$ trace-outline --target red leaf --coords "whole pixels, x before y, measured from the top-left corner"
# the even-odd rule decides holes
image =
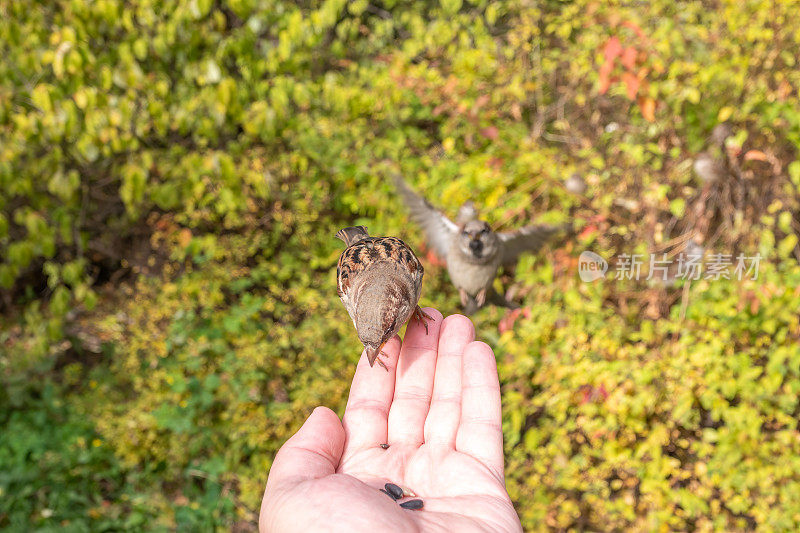
[[[762,161],[767,161],[768,159],[767,155],[763,152],[758,150],[750,150],[744,154],[744,160],[749,161],[749,160]]]
[[[599,90],[600,94],[605,94],[609,88],[612,80],[611,81],[610,75],[613,69],[615,61],[622,51],[622,48],[619,40],[616,36],[612,36],[605,43],[603,51],[604,61],[599,70]]]
[[[476,113],[489,102],[489,95],[484,94],[484,95],[479,96],[476,100],[473,107],[473,111]]]
[[[428,246],[428,243],[424,242],[419,245],[420,251],[420,255],[425,257],[425,258],[431,265],[441,267],[446,266],[446,262],[437,255],[436,254],[433,249]]]
[[[612,36],[606,41],[603,52],[606,63],[612,63],[622,52],[622,47],[618,37]]]
[[[631,100],[635,99],[639,89],[641,83],[638,77],[629,72],[624,72],[622,75],[622,80],[626,87],[626,91],[627,97]]]
[[[190,243],[192,238],[192,234],[190,230],[184,227],[178,234],[178,242],[181,247],[186,248]]]
[[[587,403],[589,401],[591,393],[591,387],[587,385],[583,385],[585,386],[581,386],[580,390],[581,396],[580,403],[583,404]]]
[[[631,21],[623,21],[622,26],[626,27],[632,30],[636,33],[638,37],[648,43],[650,42],[649,39],[643,30],[638,25]]]
[[[607,399],[609,395],[604,385],[605,384],[601,384],[596,390],[602,398],[603,400]]]
[[[434,252],[434,251],[429,249],[425,255],[426,258],[429,263],[435,266],[443,267],[446,266],[446,262],[439,258]]]
[[[626,47],[623,51],[621,57],[621,61],[624,67],[630,71],[634,71],[635,67],[637,52],[633,47]]]
[[[519,308],[507,312],[505,315],[500,321],[498,325],[498,330],[501,334],[512,329],[520,315],[524,316],[526,318],[530,318],[531,314],[530,309],[524,308]]]
[[[656,119],[654,115],[656,104],[655,100],[649,97],[640,97],[638,101],[639,105],[642,115],[647,121],[652,122]]]
[[[495,140],[498,138],[499,132],[498,128],[494,126],[490,126],[481,130],[481,134],[485,137],[491,140]]]
[[[601,403],[607,399],[609,395],[604,385],[602,384],[598,387],[586,384],[581,386],[579,389],[580,396],[580,403],[584,404],[591,401]]]
[[[601,68],[599,75],[599,85],[598,89],[600,94],[605,94],[609,88],[611,83],[608,74],[605,70]]]
[[[504,163],[504,160],[500,158],[496,157],[491,157],[487,162],[487,166],[495,170],[499,170],[503,167]]]
[[[791,94],[793,90],[792,86],[786,80],[782,80],[779,85],[777,90],[777,94],[780,101],[785,101]]]
[[[583,239],[590,235],[591,235],[596,232],[597,232],[598,228],[595,224],[588,224],[578,235],[579,239]]]
[[[604,68],[607,66],[605,65],[600,69],[599,80],[599,86],[600,94],[605,94],[610,87],[612,83],[619,81],[619,78],[616,76],[610,76],[611,71],[613,65],[609,64],[609,68]]]

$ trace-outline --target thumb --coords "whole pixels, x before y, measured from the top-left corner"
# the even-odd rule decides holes
[[[291,481],[298,482],[334,474],[343,452],[345,433],[341,422],[336,414],[327,407],[316,407],[303,425],[280,449],[275,458],[268,477],[267,491],[277,485]]]

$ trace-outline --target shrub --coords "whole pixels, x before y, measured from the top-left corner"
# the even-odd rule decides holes
[[[475,315],[478,334],[496,348],[503,390],[508,487],[527,529],[797,529],[797,491],[798,286],[799,72],[795,65],[800,33],[793,6],[654,2],[648,6],[574,2],[272,2],[63,2],[35,6],[0,2],[0,170],[1,410],[0,527],[250,529],[274,452],[318,403],[343,408],[359,345],[333,287],[340,244],[332,236],[342,225],[365,224],[376,234],[398,234],[420,251],[426,249],[385,179],[395,167],[450,214],[471,197],[495,227],[517,227],[532,219],[579,224],[579,237],[539,255],[521,257],[512,280],[526,311],[513,323],[496,308]],[[612,281],[584,284],[575,275],[577,255],[585,248],[609,256],[679,249],[689,235],[711,252],[764,256],[756,281],[723,280],[668,284]],[[451,314],[459,301],[443,270],[427,257],[423,301]],[[706,184],[691,171],[700,150],[728,159],[726,179]],[[570,194],[562,184],[575,172],[589,185],[585,195]],[[708,138],[723,123],[733,134],[720,146]]]

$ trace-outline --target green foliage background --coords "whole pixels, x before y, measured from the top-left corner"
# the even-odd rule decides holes
[[[336,230],[354,222],[425,248],[385,179],[394,167],[452,215],[463,200],[474,199],[495,227],[518,227],[532,217],[549,223],[576,219],[586,230],[562,247],[520,259],[514,278],[518,297],[529,311],[501,334],[502,310],[487,308],[473,317],[479,333],[496,351],[503,389],[508,488],[527,530],[797,530],[800,526],[800,360],[798,210],[800,127],[800,23],[798,2],[716,2],[478,1],[470,2],[217,0],[65,0],[37,4],[0,1],[0,528],[20,530],[252,529],[273,454],[317,404],[342,410],[360,346],[335,292]],[[702,280],[687,286],[608,280],[586,285],[576,277],[577,255],[586,248],[611,256],[674,249],[691,231],[712,251],[764,256],[757,281]],[[742,187],[704,184],[691,170],[712,129],[725,120],[735,129],[726,149],[739,154]],[[453,314],[458,300],[442,268],[427,260],[423,303]],[[571,194],[562,184],[575,172],[589,184],[585,195]],[[614,36],[632,54],[609,63],[607,45]]]

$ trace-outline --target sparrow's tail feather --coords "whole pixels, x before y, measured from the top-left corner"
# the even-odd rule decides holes
[[[338,231],[335,236],[345,242],[346,246],[349,246],[365,238],[369,237],[366,226],[356,226],[354,227],[350,227],[344,228]]]

